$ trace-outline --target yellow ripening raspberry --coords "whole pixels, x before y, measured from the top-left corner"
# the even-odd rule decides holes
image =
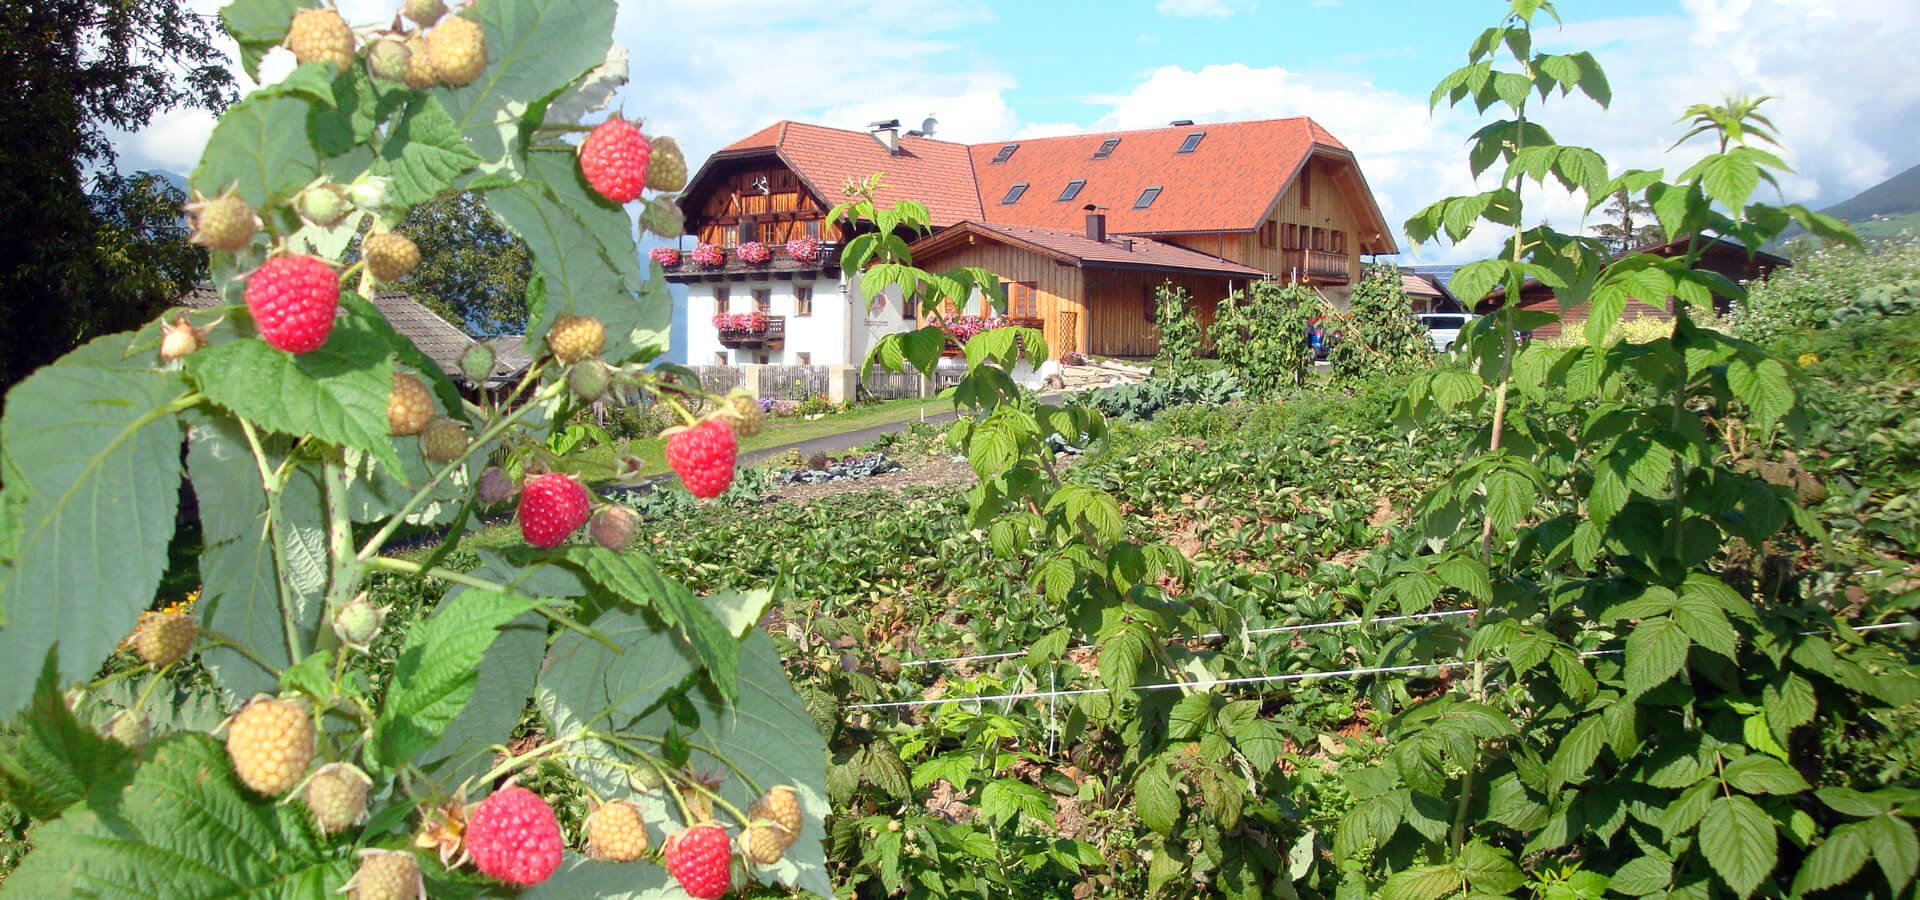
[[[487,58],[484,30],[477,22],[456,15],[448,17],[426,32],[424,37],[426,53],[441,82],[451,86],[463,86],[476,80],[485,69]]]
[[[352,30],[338,12],[330,8],[302,9],[294,15],[285,39],[285,44],[300,64],[319,63],[333,64],[337,71],[344,72],[353,63],[355,48],[355,37]]]
[[[630,801],[615,801],[603,805],[590,814],[584,825],[589,853],[595,858],[619,862],[628,862],[642,858],[650,848],[641,809]]]
[[[282,700],[261,693],[248,702],[231,720],[228,727],[227,748],[240,780],[256,793],[268,796],[278,796],[293,787],[304,775],[315,754],[315,731],[305,703],[298,700]]]

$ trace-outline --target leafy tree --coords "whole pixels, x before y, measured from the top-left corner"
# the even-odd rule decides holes
[[[1159,339],[1159,349],[1155,361],[1156,376],[1178,378],[1193,371],[1202,350],[1202,328],[1192,306],[1192,300],[1185,290],[1168,281],[1155,290],[1155,326]]]
[[[421,263],[399,286],[437,313],[477,334],[517,333],[524,330],[528,316],[527,287],[533,270],[527,243],[499,223],[479,193],[453,190],[412,208],[400,230],[412,238],[421,251]]]
[[[1378,373],[1403,373],[1418,370],[1432,361],[1432,344],[1425,330],[1413,316],[1398,269],[1391,266],[1369,266],[1353,291],[1349,310],[1339,318],[1341,335],[1329,352],[1328,362],[1336,377],[1351,379]]]
[[[1612,221],[1593,226],[1589,229],[1617,252],[1625,252],[1636,247],[1663,243],[1668,239],[1655,216],[1654,210],[1646,201],[1633,198],[1627,190],[1614,193],[1600,212]]]
[[[1219,305],[1211,337],[1220,360],[1240,374],[1251,391],[1268,393],[1303,383],[1313,361],[1307,342],[1309,320],[1323,308],[1324,302],[1311,287],[1270,280],[1254,282],[1246,293],[1236,291]]]
[[[0,318],[9,324],[0,341],[0,386],[8,385],[87,338],[127,324],[124,317],[99,311],[151,308],[161,284],[149,276],[128,277],[132,271],[182,273],[174,258],[179,248],[151,250],[142,246],[144,229],[106,218],[132,203],[149,224],[154,187],[119,182],[111,174],[97,183],[97,192],[116,199],[90,203],[82,172],[95,166],[111,173],[115,160],[109,133],[138,130],[160,114],[183,106],[221,110],[231,97],[232,79],[212,42],[210,23],[181,0],[127,3],[116,0],[11,0],[0,7],[0,132],[10,137],[0,144],[0,212],[9,226],[10,239],[0,243]]]

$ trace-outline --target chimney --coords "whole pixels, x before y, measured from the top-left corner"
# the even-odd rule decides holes
[[[1086,217],[1086,235],[1088,239],[1097,243],[1105,243],[1107,238],[1106,219],[1104,212],[1090,211]]]
[[[900,124],[898,119],[875,121],[869,125],[870,133],[879,144],[891,155],[900,155],[899,137]]]

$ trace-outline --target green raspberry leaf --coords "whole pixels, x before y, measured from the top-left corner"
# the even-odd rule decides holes
[[[496,640],[502,627],[544,602],[517,595],[475,590],[458,592],[433,616],[413,628],[402,646],[368,753],[369,764],[391,770],[437,743],[448,726],[464,711],[479,682],[478,665]]]
[[[409,207],[431,200],[456,179],[480,164],[482,158],[468,147],[447,111],[438,98],[430,95],[418,97],[409,103],[405,115],[392,125],[371,170],[373,174],[392,178],[389,202],[397,208]]]
[[[505,162],[509,152],[505,135],[518,133],[520,111],[556,95],[584,74],[605,62],[609,51],[617,5],[596,0],[492,0],[478,5],[476,19],[484,30],[488,60],[485,70],[475,82],[443,94],[454,123],[480,155],[489,161]]]
[[[56,642],[60,648],[60,673],[65,682],[89,676],[132,628],[151,601],[166,563],[166,549],[173,533],[181,472],[181,428],[171,406],[189,392],[178,373],[158,370],[144,348],[135,359],[124,358],[130,339],[126,333],[97,338],[21,382],[8,393],[0,423],[0,442],[8,462],[8,496],[26,499],[20,506],[16,557],[4,581],[8,627],[0,633],[0,657],[16,667],[37,665]],[[0,678],[0,715],[9,715],[26,704],[33,688],[30,677]]]
[[[334,446],[352,447],[369,453],[396,474],[404,471],[389,434],[386,408],[392,382],[393,360],[385,341],[364,323],[347,316],[337,322],[325,345],[313,352],[295,355],[276,350],[254,337],[208,348],[188,357],[188,372],[211,400],[270,432],[296,436],[309,434]]]
[[[299,192],[320,173],[320,159],[307,131],[309,116],[316,107],[309,100],[296,94],[262,94],[248,97],[229,109],[220,119],[191,178],[192,188],[210,197],[231,186],[237,186],[238,194],[256,210],[266,209],[271,203],[286,200]]]

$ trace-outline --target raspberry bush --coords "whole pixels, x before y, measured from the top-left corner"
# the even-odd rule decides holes
[[[729,427],[688,412],[726,403],[647,365],[664,350],[671,303],[657,264],[641,262],[631,217],[671,203],[657,192],[626,208],[587,187],[576,146],[624,75],[625,52],[611,46],[614,0],[493,0],[455,5],[411,0],[381,23],[347,22],[318,0],[236,0],[221,13],[252,76],[268,52],[296,52],[302,65],[228,109],[191,178],[198,239],[209,248],[220,310],[173,310],[142,330],[96,339],[14,387],[0,416],[0,652],[40,676],[0,679],[0,715],[15,719],[0,741],[0,790],[33,821],[33,849],[0,886],[0,897],[241,894],[474,897],[533,882],[544,896],[637,896],[677,890],[665,867],[642,856],[646,831],[672,835],[709,820],[743,831],[769,787],[790,785],[805,825],[777,864],[753,868],[753,881],[831,896],[823,859],[826,747],[765,636],[752,631],[772,592],[695,596],[629,547],[638,522],[606,506],[548,436],[581,405],[581,386],[652,396],[702,432]],[[451,189],[475,191],[533,253],[528,347],[538,358],[521,380],[477,402],[387,323],[368,297],[417,262],[417,249],[395,231],[411,207]],[[522,493],[524,505],[553,501],[536,477],[571,485],[522,547],[449,557],[446,546],[398,556],[388,546],[405,529],[458,536],[477,511]],[[101,670],[153,603],[187,485],[199,531],[201,596],[190,617],[168,611],[125,644],[142,663]],[[537,765],[630,816],[598,839],[619,852],[594,859],[589,836],[533,809],[509,783]],[[369,593],[375,577],[414,579],[439,588],[407,633],[396,635]],[[685,163],[673,154],[668,172],[622,172],[625,184],[680,187]],[[702,456],[701,484],[729,481],[732,452]]]

